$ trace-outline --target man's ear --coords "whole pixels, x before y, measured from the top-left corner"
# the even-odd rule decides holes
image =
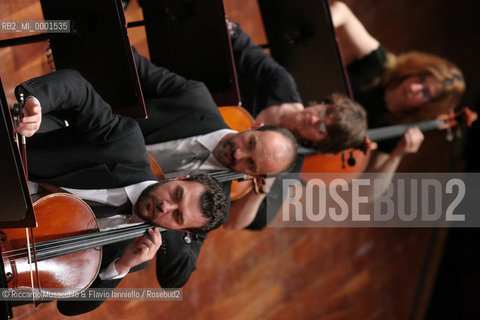
[[[248,128],[247,130],[254,130],[258,129],[263,126],[264,126],[264,123],[262,122],[257,122],[255,123]]]
[[[186,179],[190,177],[190,175],[185,175],[171,179],[168,180],[170,181],[175,181],[182,180]]]

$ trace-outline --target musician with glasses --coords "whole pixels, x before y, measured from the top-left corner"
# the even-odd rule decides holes
[[[256,120],[265,124],[282,126],[294,134],[300,144],[315,148],[324,153],[335,153],[363,144],[365,124],[365,114],[362,107],[347,97],[339,94],[333,94],[320,103],[312,103],[306,109],[297,90],[295,81],[289,72],[279,64],[259,46],[255,45],[248,35],[243,32],[239,24],[227,19],[232,44],[232,48],[238,79],[242,105]]]
[[[428,120],[442,114],[449,113],[457,106],[465,90],[465,84],[462,73],[453,63],[442,58],[427,53],[415,52],[404,53],[397,56],[386,52],[376,39],[372,37],[347,5],[337,0],[331,6],[332,19],[347,68],[355,100],[362,104],[367,110],[369,128]],[[369,164],[368,171],[382,172],[394,174],[404,155],[418,152],[424,138],[422,132],[417,128],[410,128],[401,139],[392,139],[378,143],[378,148]]]
[[[254,44],[248,35],[243,32],[239,24],[227,20],[238,79],[242,105],[257,121],[267,124],[281,126],[293,133],[299,143],[304,146],[316,148],[320,153],[337,153],[350,148],[362,145],[364,141],[366,122],[366,115],[364,109],[357,103],[342,94],[333,94],[320,103],[315,103],[311,106],[305,107],[297,90],[295,81],[288,71],[278,63],[260,47]],[[239,201],[232,203],[232,206],[255,202],[260,203],[259,211],[250,210],[250,215],[236,215],[231,213],[229,219],[223,226],[229,229],[238,229],[246,227],[253,230],[263,229],[275,215],[267,213],[265,195],[258,195],[252,192]],[[266,185],[269,203],[268,212],[273,213],[277,212],[283,202],[282,183],[280,179],[269,178]],[[300,154],[291,173],[299,177],[304,161],[304,156]]]
[[[241,132],[232,131],[224,121],[214,101],[203,83],[186,79],[152,63],[133,49],[135,61],[143,92],[149,117],[138,122],[143,138],[140,146],[127,146],[120,152],[125,156],[132,156],[138,148],[144,147],[157,159],[168,178],[191,174],[196,174],[228,169],[238,172],[257,176],[289,170],[296,158],[297,145],[294,136],[284,128],[257,123],[248,130]],[[157,254],[157,277],[161,286],[167,288],[182,287],[196,268],[196,259],[207,235],[186,236],[184,232],[170,230],[162,235],[165,250]],[[257,203],[251,202],[247,205],[231,205],[230,212],[241,216],[245,212],[258,209]],[[91,95],[84,92],[79,85],[77,100],[88,102]],[[56,117],[63,118],[61,113]]]

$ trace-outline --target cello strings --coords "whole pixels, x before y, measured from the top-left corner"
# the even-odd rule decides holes
[[[127,240],[139,236],[138,231],[144,232],[147,229],[152,226],[145,223],[136,226],[119,229],[115,229],[107,231],[97,232],[90,233],[64,238],[39,242],[35,245],[35,249],[37,250],[38,260],[46,259],[45,257],[52,257],[62,255],[63,251],[69,253],[108,244],[118,241]],[[244,178],[245,174],[244,174],[226,170],[212,173],[213,177],[221,182],[229,181]],[[6,258],[20,258],[26,256],[26,254],[32,247],[29,243],[27,248],[21,248],[4,251]],[[130,235],[125,235],[124,232],[132,233]],[[32,261],[30,254],[29,256],[29,261]]]
[[[220,182],[224,182],[233,180],[240,179],[245,177],[245,174],[235,172],[231,171],[217,171],[219,172],[214,172],[209,174]]]
[[[55,252],[55,256],[59,256],[64,251],[69,251],[68,253],[121,241],[130,239],[142,235],[151,225],[145,223],[136,226],[92,233],[79,235],[55,240],[49,240],[37,243],[35,247],[37,251],[38,260],[44,260],[40,258],[48,254]],[[17,258],[26,257],[29,248],[19,248],[17,249],[7,250],[4,257],[12,259],[13,258]],[[73,250],[69,249],[69,247],[75,248]]]
[[[95,236],[88,238],[83,237],[81,238],[69,239],[70,241],[66,242],[64,241],[61,243],[46,247],[41,249],[42,251],[42,256],[50,253],[59,250],[71,251],[70,247],[75,249],[75,251],[100,246],[133,238],[137,237],[144,234],[147,229],[152,226],[147,224],[142,224],[142,225],[131,227],[119,229],[115,232],[99,232],[92,234]]]
[[[63,255],[87,249],[102,246],[135,238],[144,234],[143,230],[136,233],[124,234],[125,235],[114,237],[105,237],[97,239],[95,243],[82,241],[83,242],[76,242],[72,244],[68,244],[42,250],[42,253],[37,256],[39,261]]]
[[[409,128],[414,127],[418,127],[421,131],[426,131],[439,128],[441,125],[445,124],[445,121],[435,119],[433,120],[429,120],[412,124],[404,124],[391,126],[372,129],[367,130],[367,134],[372,141],[380,141],[391,138],[402,136]]]
[[[26,237],[28,248],[28,257],[29,261],[32,261],[31,257],[30,242],[29,237],[28,228],[25,228],[26,233]],[[34,297],[34,286],[33,275],[33,264],[29,264],[30,268],[30,276],[32,292],[32,298],[33,296]],[[34,298],[33,300],[34,302]]]
[[[133,231],[139,229],[144,230],[149,227],[154,227],[146,223],[144,223],[137,225],[123,228],[119,228],[110,230],[93,232],[78,235],[69,237],[50,240],[43,241],[36,244],[36,248],[42,248],[44,247],[71,241],[86,239],[94,239],[99,234],[103,235],[107,235],[126,232]]]

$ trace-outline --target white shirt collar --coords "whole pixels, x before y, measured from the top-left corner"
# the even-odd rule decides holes
[[[128,198],[133,205],[137,202],[140,195],[146,188],[154,184],[158,183],[158,181],[150,180],[139,183],[131,185],[125,187],[125,191],[127,195]]]
[[[215,148],[218,144],[225,136],[226,135],[232,133],[236,133],[238,132],[230,129],[221,129],[198,137],[198,142],[200,143],[207,149],[211,152],[213,152]]]
[[[228,169],[218,161],[213,152],[216,147],[224,137],[228,134],[232,133],[236,134],[238,132],[230,129],[221,129],[205,135],[199,136],[197,141],[204,147],[210,151],[211,153],[207,159],[202,165],[202,169],[206,171],[219,170]],[[200,170],[194,170],[192,173],[194,174],[199,173]]]

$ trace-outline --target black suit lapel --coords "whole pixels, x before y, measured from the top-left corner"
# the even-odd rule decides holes
[[[139,123],[145,139],[146,144],[153,144],[205,134],[218,130],[228,128],[223,119],[219,119],[216,115],[199,113],[200,112],[192,112],[178,111],[178,110],[170,114],[163,116],[149,112],[149,118],[145,120],[140,120]]]

